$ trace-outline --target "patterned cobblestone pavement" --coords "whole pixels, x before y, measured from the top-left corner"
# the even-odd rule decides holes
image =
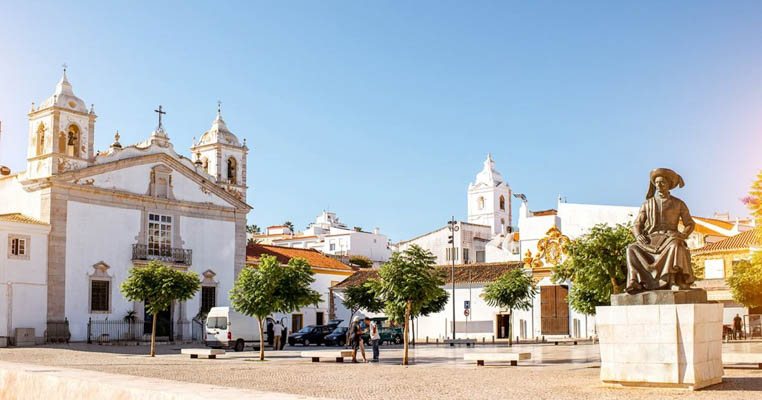
[[[259,352],[249,350],[239,353],[230,352],[218,360],[190,359],[178,353],[182,346],[160,345],[157,358],[149,358],[147,346],[108,346],[72,344],[40,347],[0,349],[0,360],[51,366],[58,366],[122,374],[253,389],[277,393],[288,393],[341,399],[396,398],[433,399],[527,398],[550,399],[593,399],[606,398],[637,399],[690,398],[713,399],[749,399],[762,394],[762,370],[747,366],[726,367],[724,383],[699,392],[609,388],[602,387],[598,379],[599,369],[598,346],[589,344],[555,346],[551,344],[508,346],[478,346],[474,349],[419,345],[411,354],[412,366],[401,366],[402,348],[384,348],[381,353],[382,364],[359,364],[327,362],[315,363],[299,357],[301,351],[326,350],[316,347],[305,349],[299,347],[281,352],[266,352],[267,362],[255,361]],[[479,367],[463,361],[465,351],[527,351],[532,353],[532,360],[515,367],[504,365],[490,365]],[[762,343],[725,345],[725,350],[762,352]]]

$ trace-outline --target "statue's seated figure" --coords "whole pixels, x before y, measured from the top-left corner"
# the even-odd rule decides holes
[[[669,289],[676,285],[681,289],[688,289],[695,280],[691,265],[690,252],[685,241],[694,229],[694,222],[685,203],[669,193],[672,188],[685,186],[682,177],[672,170],[664,168],[658,168],[651,171],[649,188],[646,198],[634,223],[634,231],[637,241],[628,247],[627,256],[628,274],[626,291],[631,294],[646,290]],[[683,231],[678,230],[679,221],[684,227]]]

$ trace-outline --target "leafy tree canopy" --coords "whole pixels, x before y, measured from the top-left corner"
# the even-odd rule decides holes
[[[749,194],[748,196],[742,199],[742,200],[747,207],[751,210],[752,214],[757,221],[762,222],[762,169],[758,174],[755,181],[752,183]]]
[[[523,268],[515,268],[503,274],[499,279],[485,286],[483,297],[488,305],[495,307],[508,308],[512,310],[527,310],[531,308],[533,299],[537,293],[537,289],[530,275],[526,273]]]
[[[361,309],[374,313],[379,312],[384,309],[384,304],[381,300],[370,287],[363,284],[358,284],[346,288],[343,293],[343,303],[345,307],[351,311],[352,315]]]
[[[572,308],[579,312],[587,314],[595,314],[595,306],[610,305],[610,297],[612,293],[622,293],[625,287],[627,274],[626,254],[628,245],[636,241],[630,225],[618,224],[612,227],[602,223],[593,227],[588,234],[571,241],[568,247],[568,257],[563,263],[553,266],[553,281],[559,283],[568,280],[573,283],[568,296],[568,300]]]
[[[349,263],[356,266],[360,268],[372,268],[373,266],[373,262],[367,257],[360,255],[351,255],[349,258]]]
[[[261,229],[255,224],[251,225],[247,225],[247,233],[252,234],[259,234],[261,233]]]
[[[263,321],[270,315],[277,312],[290,313],[304,306],[316,304],[322,300],[318,292],[309,287],[315,281],[310,264],[305,259],[299,258],[290,259],[287,265],[281,266],[276,257],[263,254],[257,268],[251,267],[245,268],[239,275],[230,294],[230,299],[235,310],[258,319],[260,331],[260,359],[264,360],[264,348]]]
[[[758,307],[762,306],[762,251],[756,251],[753,255],[751,260],[745,260],[741,261],[734,266],[732,275],[727,278],[728,285],[731,289],[734,299],[738,302],[750,308]]]
[[[445,283],[434,267],[436,259],[431,252],[416,245],[415,244],[401,253],[395,252],[385,264],[380,267],[378,279],[370,279],[367,284],[385,303],[384,311],[391,320],[398,322],[404,322],[404,347],[403,364],[407,366],[408,360],[409,336],[409,321],[412,316],[418,315],[431,308],[430,306],[442,302],[442,297],[448,294],[440,287]]]

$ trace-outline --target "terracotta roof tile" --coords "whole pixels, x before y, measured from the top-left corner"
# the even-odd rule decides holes
[[[553,209],[549,209],[551,210],[534,211],[532,212],[532,216],[542,216],[557,215],[557,210]]]
[[[272,255],[276,257],[278,261],[284,264],[293,258],[304,258],[312,267],[348,271],[352,271],[353,269],[337,260],[326,256],[314,249],[304,249],[279,246],[255,244],[249,243],[246,249],[246,261],[253,264],[258,262],[262,254]]]
[[[487,283],[495,281],[506,272],[518,267],[522,267],[523,263],[518,261],[514,262],[480,263],[461,265],[455,265],[455,283]],[[378,277],[378,270],[359,270],[334,287],[339,289],[364,283],[369,279]],[[451,284],[451,265],[441,265],[435,267],[443,277],[446,284]]]
[[[0,214],[0,221],[10,222],[31,224],[42,225],[48,225],[48,224],[40,220],[26,216],[20,213],[10,213],[8,214]]]
[[[725,239],[707,245],[701,248],[694,250],[693,254],[704,254],[717,251],[740,250],[748,250],[750,247],[762,245],[762,227],[757,227],[757,228],[743,232]]]

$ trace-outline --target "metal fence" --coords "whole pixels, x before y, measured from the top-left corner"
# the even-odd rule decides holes
[[[108,343],[146,342],[151,340],[152,326],[152,321],[145,321],[137,319],[129,320],[93,320],[92,318],[88,320],[87,331],[87,342],[103,344]],[[167,322],[166,321],[157,325],[157,333],[156,340],[173,342],[182,341],[201,341],[204,339],[196,339],[196,325],[195,321],[177,321]]]

